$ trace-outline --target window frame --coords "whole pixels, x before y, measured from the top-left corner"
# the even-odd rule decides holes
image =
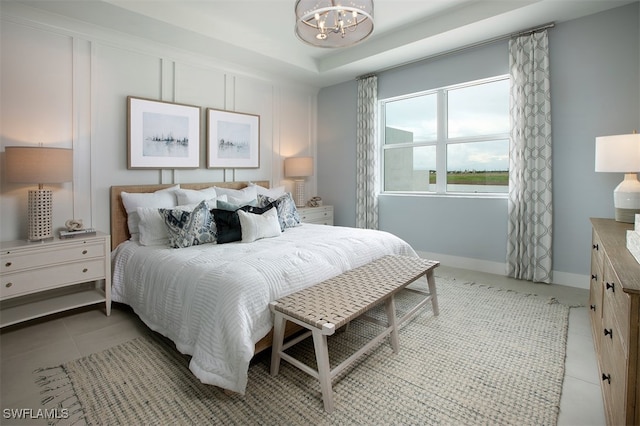
[[[379,121],[378,138],[380,153],[380,195],[392,195],[449,196],[480,198],[504,198],[508,197],[508,192],[475,192],[447,191],[447,146],[451,144],[482,142],[510,139],[510,130],[504,133],[488,134],[478,136],[448,137],[448,98],[445,94],[452,90],[511,79],[507,73],[496,76],[445,86],[437,88],[378,100]],[[435,140],[428,141],[385,144],[386,103],[422,96],[432,95],[436,93],[436,129],[437,135]],[[386,149],[414,148],[423,146],[436,146],[436,178],[435,191],[385,190],[385,153]]]

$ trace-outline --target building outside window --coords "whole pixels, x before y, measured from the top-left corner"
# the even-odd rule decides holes
[[[491,194],[508,192],[509,140],[509,76],[500,76],[380,101],[381,121],[383,192],[422,193],[438,193]]]

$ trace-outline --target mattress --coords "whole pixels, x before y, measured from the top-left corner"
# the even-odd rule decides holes
[[[171,339],[179,351],[192,356],[188,367],[201,382],[244,394],[246,390],[249,364],[254,354],[255,343],[267,334],[273,326],[272,315],[268,306],[269,302],[389,254],[416,255],[415,251],[403,240],[389,233],[382,231],[308,224],[288,229],[278,237],[262,239],[251,243],[207,244],[178,249],[143,246],[133,241],[127,241],[119,245],[113,253],[112,299],[130,306],[151,329]]]

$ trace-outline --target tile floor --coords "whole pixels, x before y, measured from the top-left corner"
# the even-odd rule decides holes
[[[0,334],[0,404],[3,414],[0,418],[0,424],[46,424],[46,421],[18,421],[5,418],[5,409],[26,408],[39,409],[41,397],[33,379],[33,370],[39,367],[57,365],[108,348],[149,332],[147,328],[128,310],[116,305],[110,317],[106,317],[100,309],[83,309],[4,329]],[[590,328],[587,307],[577,307],[570,310],[565,377],[558,426],[605,425],[604,412]],[[587,290],[552,285],[536,284],[514,280],[499,276],[441,266],[438,270],[438,274],[509,288],[518,291],[557,298],[560,302],[572,305],[586,305],[588,297]]]

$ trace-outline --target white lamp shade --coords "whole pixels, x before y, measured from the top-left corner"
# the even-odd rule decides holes
[[[631,173],[640,172],[640,134],[626,134],[624,135],[605,136],[596,138],[595,169],[596,172],[608,172]]]
[[[285,177],[291,177],[296,178],[307,177],[313,175],[313,157],[291,157],[285,159],[284,164],[285,173]]]
[[[34,147],[5,147],[5,157],[6,177],[9,182],[18,183],[30,183],[37,184],[70,182],[73,177],[73,153],[72,149],[56,148]]]

